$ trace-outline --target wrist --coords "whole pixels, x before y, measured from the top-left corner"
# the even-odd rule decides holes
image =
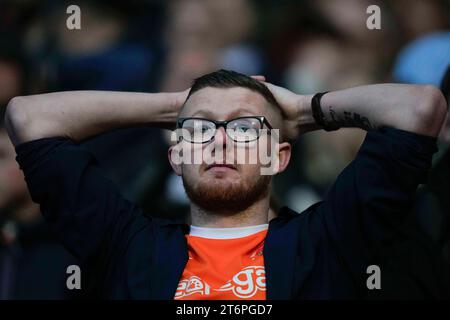
[[[321,102],[323,96],[329,92],[330,91],[317,93],[312,97],[311,102],[311,111],[316,124],[321,128],[325,130],[326,131],[334,131],[339,129],[340,127],[337,122],[333,121],[327,121],[326,117],[323,111],[323,106]]]
[[[181,109],[186,99],[186,96],[182,93],[184,92],[174,92],[166,94],[169,96],[170,106],[171,110],[178,113]]]
[[[147,99],[146,108],[148,116],[147,122],[155,126],[168,129],[173,129],[180,110],[182,105],[178,102],[182,99],[180,99],[178,93],[172,92],[162,92],[158,93],[149,93]]]
[[[314,118],[311,106],[313,95],[299,95],[298,107],[299,111],[298,122],[297,120],[300,130],[300,132],[303,133],[310,131],[321,129],[321,128],[316,122]]]

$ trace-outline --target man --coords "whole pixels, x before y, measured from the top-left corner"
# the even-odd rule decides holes
[[[65,246],[83,262],[82,270],[95,280],[94,288],[99,296],[118,299],[322,299],[363,297],[367,292],[367,269],[377,263],[377,244],[395,240],[397,227],[411,204],[417,185],[424,182],[436,147],[436,139],[447,111],[445,101],[439,90],[434,87],[392,84],[369,85],[311,96],[297,95],[285,89],[265,82],[263,77],[252,78],[230,71],[221,70],[201,77],[195,81],[191,89],[180,93],[62,92],[15,98],[9,104],[7,114],[9,133],[34,201],[40,203],[43,216],[60,236]],[[191,200],[190,226],[181,221],[171,221],[143,216],[138,208],[118,194],[116,186],[103,176],[92,155],[76,143],[86,138],[117,127],[137,125],[172,126],[176,121],[182,132],[179,141],[169,149],[169,160],[176,173],[182,176],[186,191]],[[235,163],[234,158],[210,161],[214,151],[205,155],[200,163],[179,163],[173,155],[180,149],[187,153],[218,146],[213,150],[244,150],[247,157],[252,148],[267,146],[274,136],[280,138],[279,143],[270,148],[275,164],[271,169],[272,175],[283,171],[289,163],[291,141],[303,133],[318,129],[335,130],[340,127],[358,127],[369,131],[356,159],[341,173],[323,201],[298,214],[285,207],[268,223],[271,177],[260,173],[265,166],[259,157],[255,163]],[[271,127],[282,131],[261,134]]]

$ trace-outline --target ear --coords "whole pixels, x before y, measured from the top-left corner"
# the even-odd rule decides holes
[[[182,150],[179,146],[179,144],[177,144],[169,147],[168,152],[168,159],[170,164],[176,175],[181,176],[182,174],[182,165],[181,167],[182,161]]]
[[[288,142],[283,142],[277,145],[276,155],[279,156],[275,159],[277,163],[274,167],[274,174],[277,174],[283,172],[287,167],[289,163],[291,155],[292,148],[290,143]]]

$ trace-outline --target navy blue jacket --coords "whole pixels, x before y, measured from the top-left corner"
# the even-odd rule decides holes
[[[436,139],[392,128],[384,128],[368,133],[355,159],[343,170],[323,200],[299,214],[287,208],[281,210],[278,217],[270,221],[264,251],[267,299],[323,299],[364,297],[367,293],[367,266],[377,264],[380,245],[395,241],[399,226],[410,209],[418,185],[425,182],[433,154],[437,151]],[[143,214],[138,207],[121,196],[116,186],[103,173],[92,154],[83,147],[63,138],[44,138],[16,146],[17,160],[23,170],[33,200],[40,204],[43,215],[65,245],[82,263],[82,273],[94,281],[97,294],[104,298],[125,299],[173,299],[179,280],[188,258],[185,236],[190,227],[181,221],[157,219]]]

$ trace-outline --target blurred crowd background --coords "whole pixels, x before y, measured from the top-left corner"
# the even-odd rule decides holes
[[[450,0],[395,0],[377,1],[355,0],[126,0],[78,0],[74,1],[0,0],[0,110],[2,114],[8,102],[14,96],[66,90],[111,90],[155,92],[185,90],[197,76],[222,68],[233,70],[250,75],[263,74],[269,81],[301,94],[340,89],[358,85],[382,82],[427,83],[449,89],[444,75],[450,63]],[[66,266],[76,262],[57,242],[41,220],[39,210],[29,197],[23,177],[14,158],[15,154],[0,119],[0,299],[36,299],[71,298],[79,296],[65,289]],[[420,188],[417,202],[397,241],[383,248],[383,256],[386,284],[374,297],[441,297],[448,293],[449,228],[450,160],[448,149],[450,135],[448,127],[442,131],[429,184]],[[84,142],[103,166],[107,175],[117,183],[125,197],[140,204],[148,214],[164,217],[184,217],[189,207],[180,179],[172,173],[167,160],[168,133],[158,129],[146,128],[131,128],[114,131]],[[353,159],[366,133],[357,129],[345,129],[333,133],[317,132],[306,134],[296,143],[290,168],[274,180],[273,209],[286,205],[300,212],[321,198],[342,169]],[[381,30],[370,30],[366,27],[367,7],[376,3],[381,9]],[[71,3],[81,7],[81,30],[68,30],[66,9]]]

